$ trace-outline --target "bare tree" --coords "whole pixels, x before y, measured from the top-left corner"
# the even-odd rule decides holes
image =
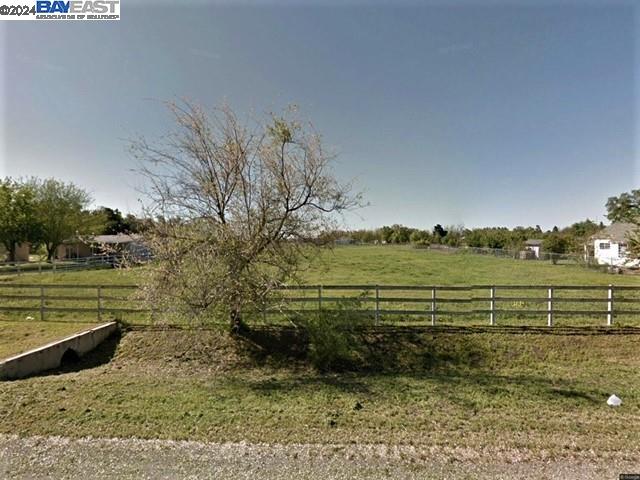
[[[351,194],[350,185],[338,183],[331,170],[332,156],[325,151],[320,137],[311,126],[296,119],[295,111],[289,109],[281,116],[272,115],[263,121],[242,122],[228,106],[222,106],[209,114],[199,107],[189,103],[170,103],[170,108],[178,128],[160,144],[150,144],[144,138],[133,142],[132,149],[149,184],[150,214],[159,219],[146,234],[156,257],[145,292],[148,299],[153,303],[196,318],[228,317],[234,332],[244,327],[243,314],[264,308],[266,299],[276,286],[296,278],[303,256],[309,245],[318,245],[323,233],[335,225],[336,215],[359,204],[359,196]]]

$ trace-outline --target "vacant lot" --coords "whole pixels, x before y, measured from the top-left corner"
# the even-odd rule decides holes
[[[338,284],[388,284],[411,285],[535,284],[539,285],[552,284],[604,285],[611,283],[640,285],[640,276],[616,276],[575,265],[552,265],[551,262],[518,260],[466,253],[448,253],[404,246],[384,246],[351,246],[339,247],[326,251],[310,264],[302,276],[307,283]]]
[[[399,246],[352,246],[323,251],[302,271],[302,282],[309,284],[338,285],[342,284],[419,285],[529,284],[536,285],[609,285],[640,285],[640,276],[616,276],[574,265],[553,265],[549,262],[525,261],[462,253],[449,253]],[[46,301],[47,307],[97,308],[96,288],[56,288],[57,284],[110,285],[135,284],[143,280],[146,268],[127,270],[105,270],[23,275],[19,277],[0,277],[0,294],[15,294],[36,296],[29,300],[5,299],[2,304],[38,309],[40,289],[9,288],[5,285],[40,282],[45,288],[48,295],[86,297],[81,302],[63,299]],[[519,299],[502,301],[496,307],[516,312],[523,310],[538,310],[546,308],[546,289],[531,291],[498,291],[499,296],[539,297],[544,300],[536,302]],[[558,308],[583,311],[603,311],[606,307],[606,290],[574,292],[557,292],[556,297],[576,296],[594,298],[594,303],[572,303],[565,300]],[[383,296],[401,298],[420,296],[424,303],[390,302],[383,305],[382,309],[427,310],[430,292],[386,291]],[[102,302],[105,308],[136,308],[142,305],[130,299],[132,291],[103,288],[103,296],[110,297]],[[498,316],[498,323],[516,325],[545,325],[547,316],[543,313],[534,315],[514,314]],[[559,325],[604,325],[607,316],[602,313],[596,316],[570,317],[558,315],[555,322]],[[486,314],[474,317],[442,316],[437,321],[450,324],[486,324],[489,318]],[[135,323],[146,323],[150,321],[149,313],[107,313],[104,317]],[[466,308],[487,309],[488,301],[477,300],[473,305],[442,303],[439,308],[452,311]],[[486,297],[489,289],[472,292],[439,292],[439,298],[466,298],[476,295]],[[334,297],[363,294],[371,298],[372,292],[326,290],[326,295]],[[623,315],[615,318],[618,325],[638,325],[639,315]],[[640,300],[640,292],[627,291],[615,297],[620,300]],[[47,314],[48,319],[70,320],[70,312],[52,312]],[[309,297],[309,302],[292,307],[317,309],[318,302]],[[27,314],[19,313],[4,313],[5,318],[20,319]],[[370,300],[357,308],[373,309],[375,305]],[[627,307],[635,309],[636,305],[617,302],[618,308]],[[425,314],[408,320],[429,321]],[[303,292],[303,296],[317,296],[317,290]],[[382,320],[396,321],[399,317],[390,317]],[[263,316],[259,315],[251,321],[261,321]],[[324,302],[325,308],[329,308],[331,304]],[[124,296],[124,301],[115,299]]]
[[[575,265],[554,265],[545,261],[525,261],[466,253],[448,253],[404,246],[346,246],[325,250],[305,267],[301,277],[305,283],[320,284],[370,284],[425,285],[516,284],[555,284],[606,285],[610,283],[640,285],[640,276],[617,276]],[[136,284],[143,278],[145,268],[135,268],[130,270],[117,270],[113,269],[57,273],[0,276],[0,283],[29,283]]]
[[[21,321],[0,321],[0,359],[6,358],[13,355],[41,346],[49,342],[63,338],[85,329],[95,326],[95,322],[62,323],[58,322]]]
[[[303,351],[284,348],[293,344],[277,330],[264,329],[260,335],[240,341],[214,330],[127,331],[120,342],[109,341],[75,368],[52,375],[2,383],[0,390],[0,433],[45,436],[160,439],[170,442],[108,443],[66,440],[15,440],[0,437],[0,450],[6,471],[49,472],[51,452],[73,451],[75,455],[57,463],[62,477],[79,465],[101,465],[107,473],[122,467],[122,477],[159,476],[153,468],[164,454],[176,459],[161,470],[181,476],[210,467],[220,474],[244,472],[249,479],[266,464],[272,478],[301,478],[301,472],[312,472],[308,478],[333,475],[351,478],[368,466],[372,477],[490,478],[502,475],[526,476],[530,465],[534,477],[565,478],[612,477],[635,466],[640,455],[640,336],[618,328],[607,334],[590,330],[516,334],[496,327],[491,333],[440,328],[395,329],[363,332],[363,347],[355,370],[321,374],[307,365]],[[344,247],[323,253],[304,274],[308,283],[440,284],[511,283],[638,284],[638,277],[616,277],[580,267],[426,251],[400,247]],[[22,276],[4,281],[96,284],[137,283],[145,269]],[[606,400],[613,392],[623,399],[622,408],[607,408]],[[111,462],[124,451],[135,452],[130,463]],[[229,449],[259,463],[232,461]],[[235,447],[227,442],[260,443],[263,447]],[[196,470],[180,470],[186,457]],[[171,444],[172,440],[197,441],[205,444]],[[25,459],[24,451],[35,452],[37,459]],[[389,456],[368,445],[383,445]]]

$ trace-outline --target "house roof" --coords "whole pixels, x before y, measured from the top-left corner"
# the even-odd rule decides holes
[[[77,237],[65,240],[63,244],[74,244],[78,243],[89,244],[124,244],[138,241],[141,239],[140,235],[117,234],[115,235],[101,235],[82,237]]]
[[[117,244],[130,243],[139,239],[136,235],[118,234],[116,235],[100,235],[92,237],[91,240],[92,243],[109,244]]]
[[[541,246],[543,242],[542,240],[538,239],[530,239],[525,241],[525,245],[530,246]]]
[[[591,236],[591,240],[602,239],[608,239],[615,242],[622,242],[626,240],[628,235],[638,228],[637,224],[627,223],[613,223],[602,230]]]

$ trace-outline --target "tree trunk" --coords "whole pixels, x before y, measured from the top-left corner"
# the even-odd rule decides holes
[[[7,248],[8,252],[7,258],[9,262],[14,263],[16,258],[16,242],[11,242],[10,247],[11,248]]]
[[[239,307],[234,307],[231,312],[230,317],[230,323],[231,333],[238,335],[242,333],[248,329],[245,324],[242,320],[242,315]]]
[[[54,259],[57,248],[60,245],[55,244],[51,243],[53,244],[45,244],[47,252],[47,261],[50,262]]]

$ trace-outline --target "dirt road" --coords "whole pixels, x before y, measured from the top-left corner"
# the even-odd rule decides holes
[[[332,479],[431,478],[464,479],[500,478],[615,479],[622,473],[640,472],[640,461],[633,455],[609,454],[599,458],[593,452],[565,458],[552,458],[543,453],[535,457],[523,451],[471,451],[467,449],[369,445],[275,445],[236,443],[223,444],[158,440],[110,439],[72,439],[56,437],[23,437],[0,435],[0,477],[5,478],[50,478],[89,479],[117,478],[264,479]]]

